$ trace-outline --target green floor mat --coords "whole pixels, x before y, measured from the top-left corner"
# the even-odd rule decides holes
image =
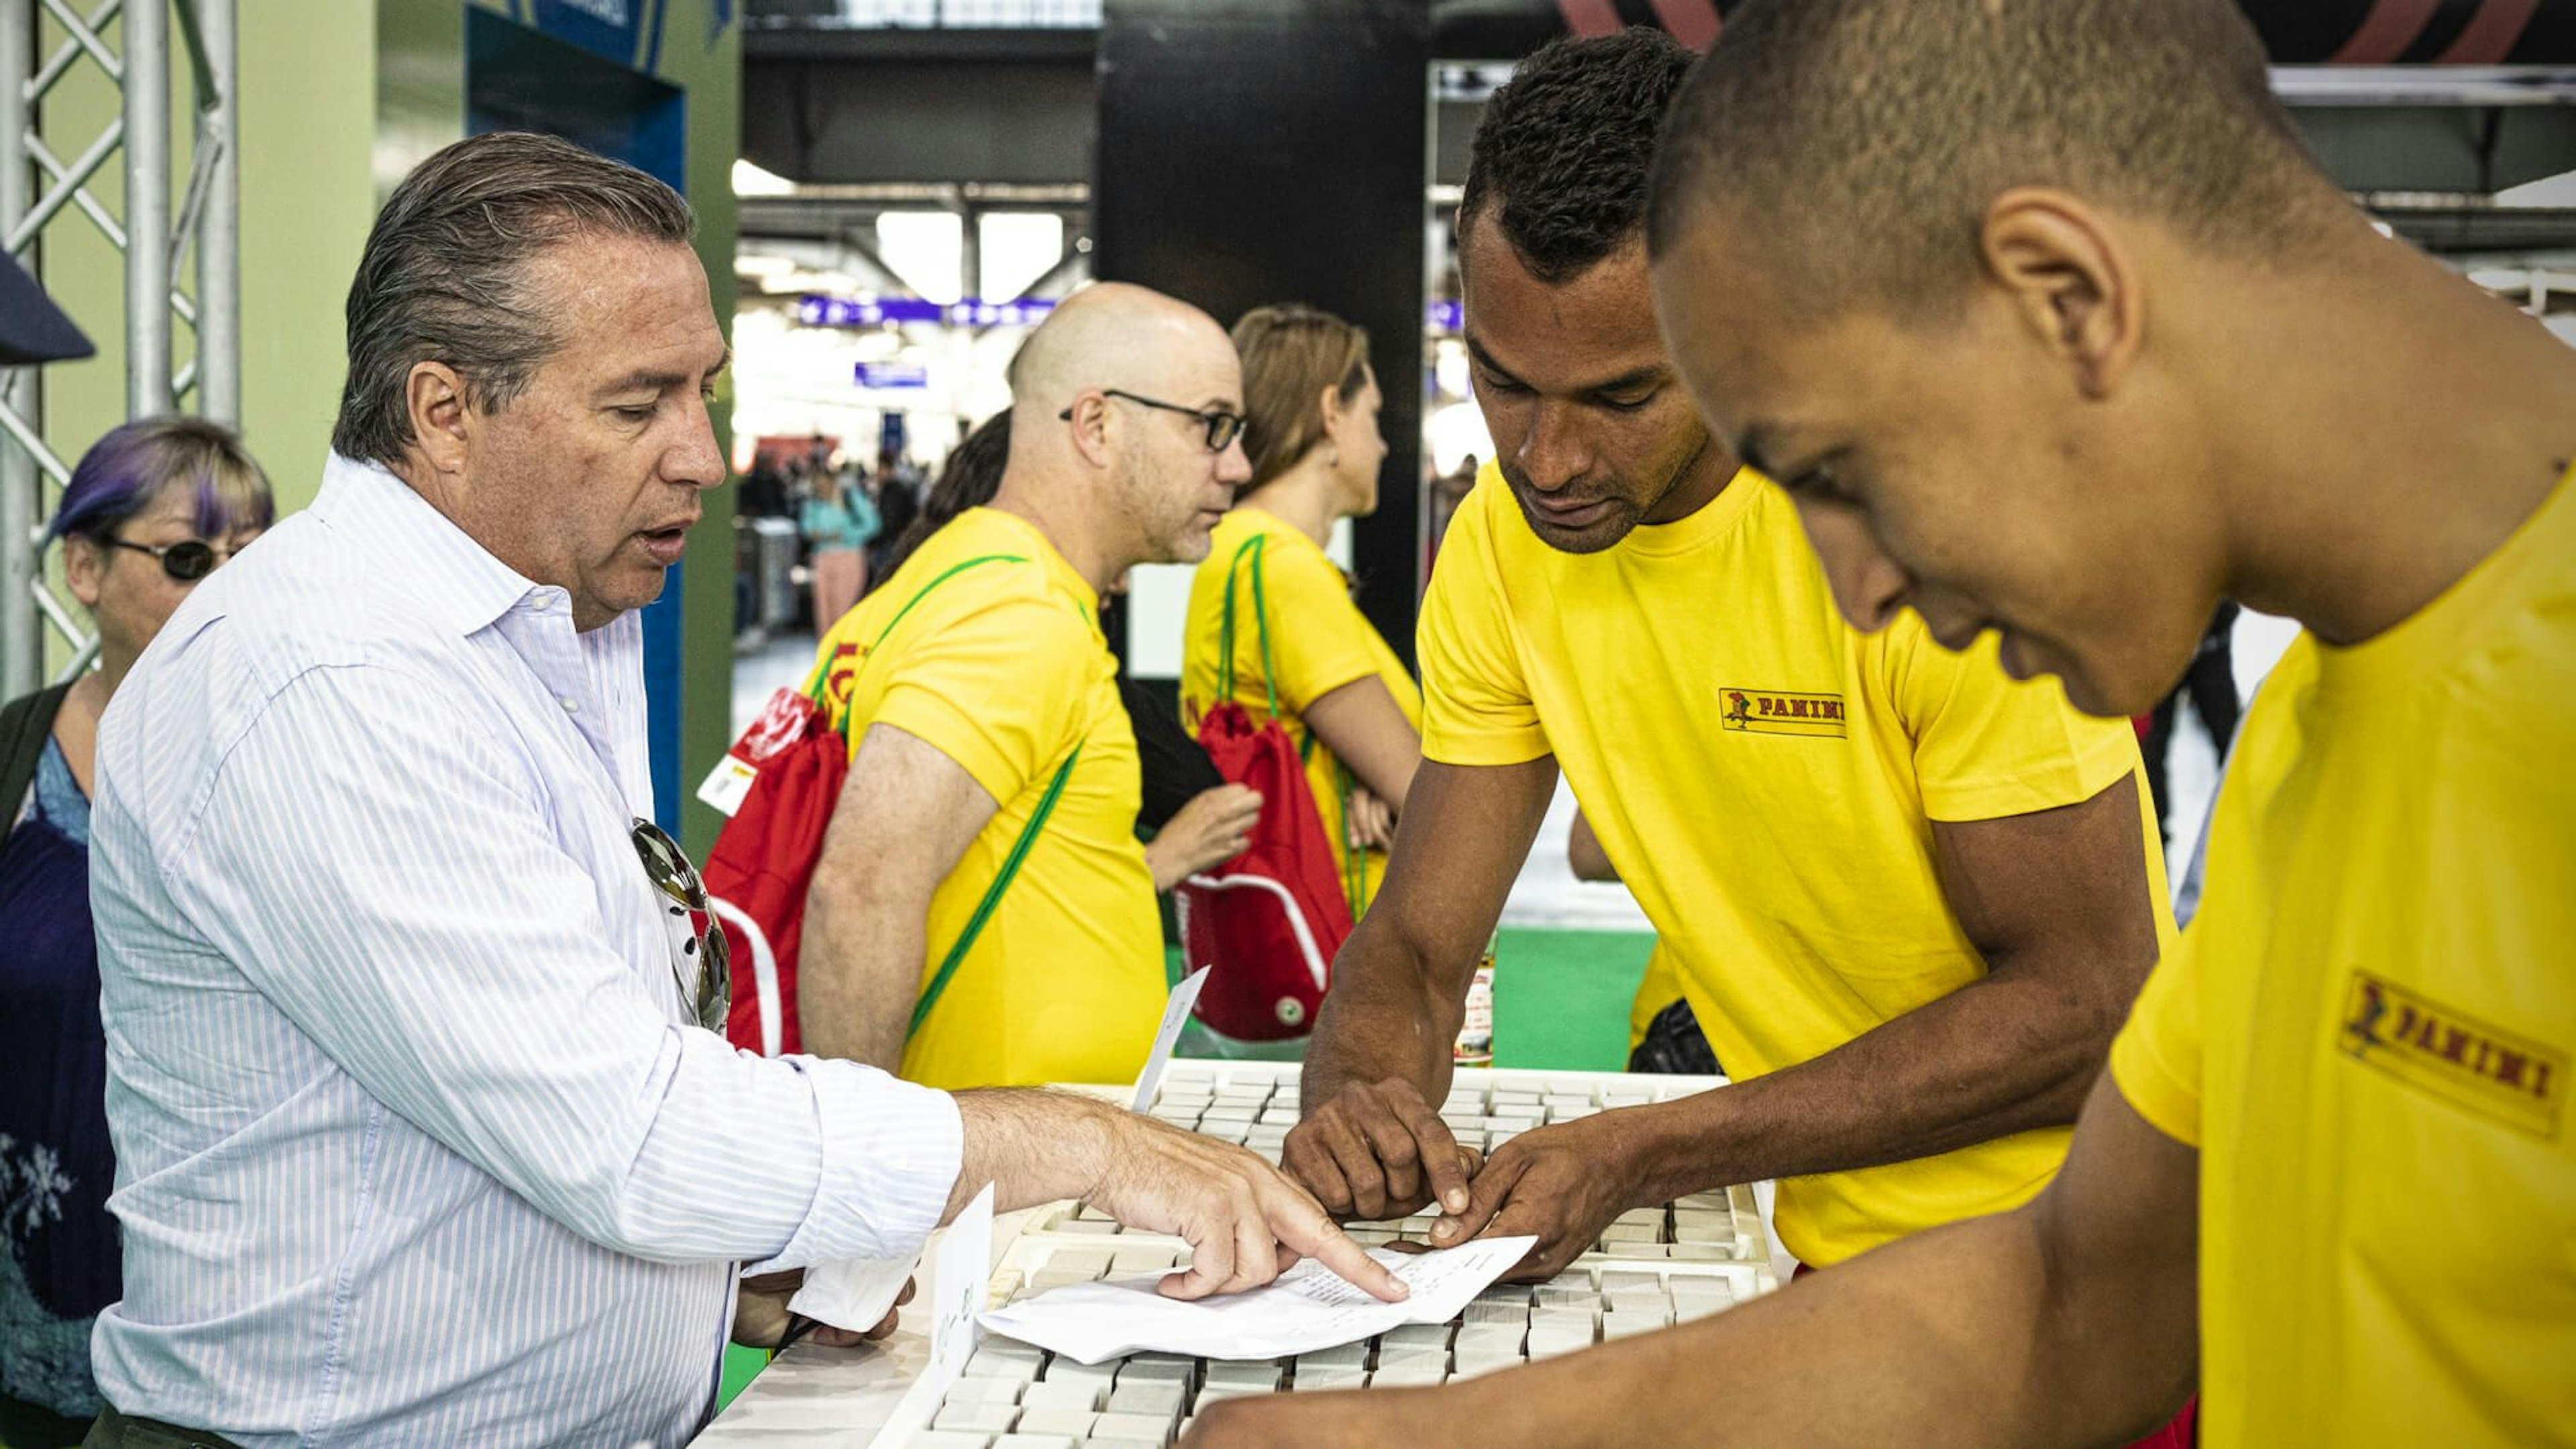
[[[767,1350],[729,1343],[725,1350],[716,1409],[719,1414],[752,1382],[767,1365],[771,1356]]]
[[[1498,1066],[1606,1071],[1624,1070],[1627,1058],[1628,1015],[1655,939],[1650,933],[1505,927],[1497,943],[1496,992],[1496,1059]],[[1297,1041],[1249,1046],[1215,1037],[1194,1021],[1186,1029],[1177,1049],[1178,1055],[1261,1060],[1298,1060],[1303,1054]],[[1181,973],[1180,952],[1167,950],[1167,979],[1177,982]]]

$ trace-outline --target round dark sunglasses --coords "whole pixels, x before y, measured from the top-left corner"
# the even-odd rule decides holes
[[[113,547],[150,555],[157,559],[166,575],[174,581],[189,583],[201,580],[231,556],[231,551],[220,550],[204,540],[190,539],[166,545],[150,546],[119,539],[111,539],[107,542]]]

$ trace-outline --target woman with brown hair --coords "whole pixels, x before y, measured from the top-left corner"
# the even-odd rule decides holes
[[[1194,730],[1207,711],[1228,697],[1262,719],[1275,714],[1306,758],[1308,779],[1339,862],[1353,918],[1364,912],[1382,876],[1395,822],[1420,759],[1419,686],[1351,599],[1351,582],[1324,552],[1336,521],[1374,512],[1386,446],[1377,424],[1381,398],[1362,328],[1313,307],[1289,303],[1248,312],[1232,331],[1243,364],[1246,422],[1244,440],[1254,476],[1215,533],[1211,553],[1194,576],[1187,616],[1181,698],[1185,722]],[[1222,658],[1228,592],[1237,612],[1232,660]]]

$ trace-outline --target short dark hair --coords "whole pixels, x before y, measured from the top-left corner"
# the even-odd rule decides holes
[[[1551,286],[1577,277],[1636,238],[1644,224],[1650,163],[1660,125],[1695,57],[1663,31],[1635,26],[1612,36],[1552,41],[1521,64],[1511,81],[1494,93],[1475,132],[1456,225],[1461,239],[1490,213],[1524,266]]]
[[[694,218],[685,201],[666,183],[554,137],[498,131],[448,145],[413,170],[395,190],[374,223],[346,302],[348,366],[332,447],[344,457],[392,464],[414,440],[405,396],[411,369],[422,361],[441,361],[461,373],[474,406],[498,411],[523,391],[536,370],[562,343],[549,299],[527,294],[525,264],[550,247],[581,237],[620,236],[687,245],[694,237]]]
[[[1979,268],[1977,239],[1993,198],[2016,185],[2054,185],[2260,258],[2294,246],[2319,197],[2334,195],[2271,89],[2262,43],[2232,0],[1748,0],[1681,91],[1654,166],[1648,244],[1660,257],[1714,207],[1739,220],[1786,287],[1816,303],[1860,293],[1912,315],[1956,305]]]
[[[889,550],[883,567],[877,570],[871,588],[893,575],[931,535],[965,512],[989,504],[998,493],[1007,465],[1010,449],[1012,408],[1004,407],[972,430],[949,455],[923,500],[920,512]]]

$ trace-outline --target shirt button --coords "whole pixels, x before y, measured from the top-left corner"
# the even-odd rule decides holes
[[[577,713],[578,703],[573,697],[560,697],[558,702],[567,713]]]

